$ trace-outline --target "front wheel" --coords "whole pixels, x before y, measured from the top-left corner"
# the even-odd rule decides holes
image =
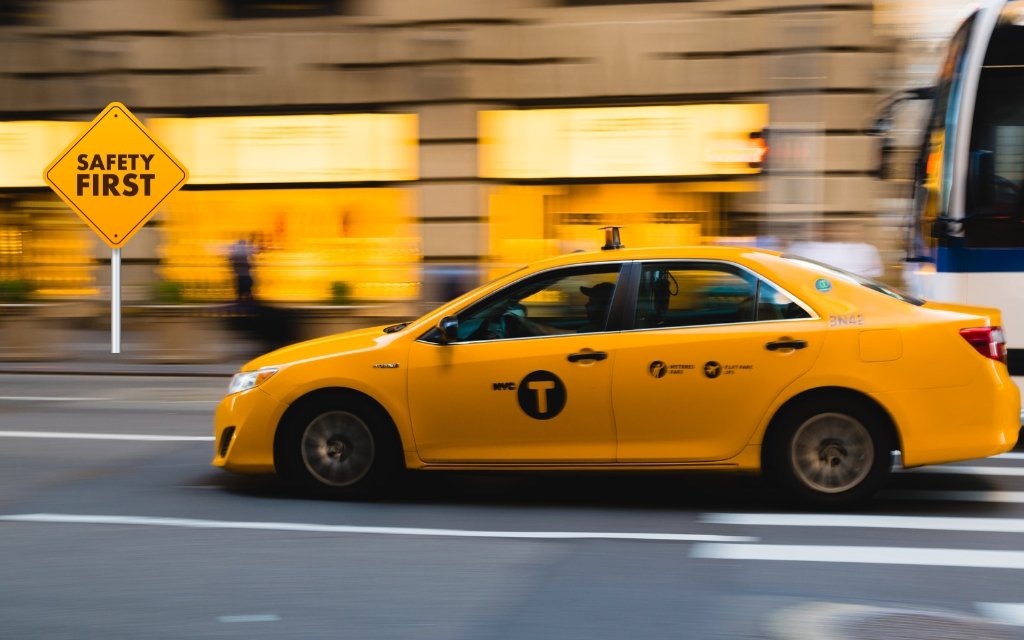
[[[336,403],[321,402],[301,408],[284,422],[278,465],[278,471],[285,484],[303,492],[342,497],[363,497],[379,491],[393,479],[397,472],[400,451],[393,427],[383,411],[364,402],[348,400]]]
[[[891,467],[891,441],[885,418],[877,410],[858,404],[838,405],[814,402],[796,407],[781,415],[776,425],[778,431],[769,439],[766,460],[768,474],[802,501],[818,506],[834,507],[849,506],[868,498],[884,484]]]

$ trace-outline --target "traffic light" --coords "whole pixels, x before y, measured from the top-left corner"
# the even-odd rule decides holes
[[[749,133],[749,137],[756,147],[757,152],[756,157],[757,159],[748,163],[751,168],[764,171],[767,167],[769,151],[768,136],[769,133],[767,128],[758,131]]]

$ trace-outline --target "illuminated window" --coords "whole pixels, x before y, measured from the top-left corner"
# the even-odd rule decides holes
[[[410,214],[410,193],[396,188],[360,189],[298,189],[193,191],[178,193],[170,200],[164,214],[161,275],[164,281],[180,284],[184,299],[197,302],[229,301],[234,295],[234,278],[227,254],[232,244],[241,239],[251,240],[257,249],[252,259],[255,298],[265,302],[302,303],[348,303],[415,300],[419,295],[420,244]]]

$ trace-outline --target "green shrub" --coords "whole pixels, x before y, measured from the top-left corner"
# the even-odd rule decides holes
[[[331,303],[338,305],[350,303],[351,287],[346,282],[342,282],[333,282],[331,286]]]
[[[184,284],[180,282],[170,281],[162,281],[155,283],[153,289],[153,296],[156,302],[162,304],[177,304],[184,301]]]
[[[7,303],[21,303],[30,299],[34,288],[28,280],[20,279],[18,280],[8,280],[0,281],[0,302]]]

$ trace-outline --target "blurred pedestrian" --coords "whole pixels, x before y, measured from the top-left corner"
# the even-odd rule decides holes
[[[252,274],[252,261],[257,249],[255,243],[246,238],[241,238],[231,245],[228,254],[228,259],[234,276],[235,288],[235,303],[241,309],[251,308],[253,301],[253,294],[254,282]]]

